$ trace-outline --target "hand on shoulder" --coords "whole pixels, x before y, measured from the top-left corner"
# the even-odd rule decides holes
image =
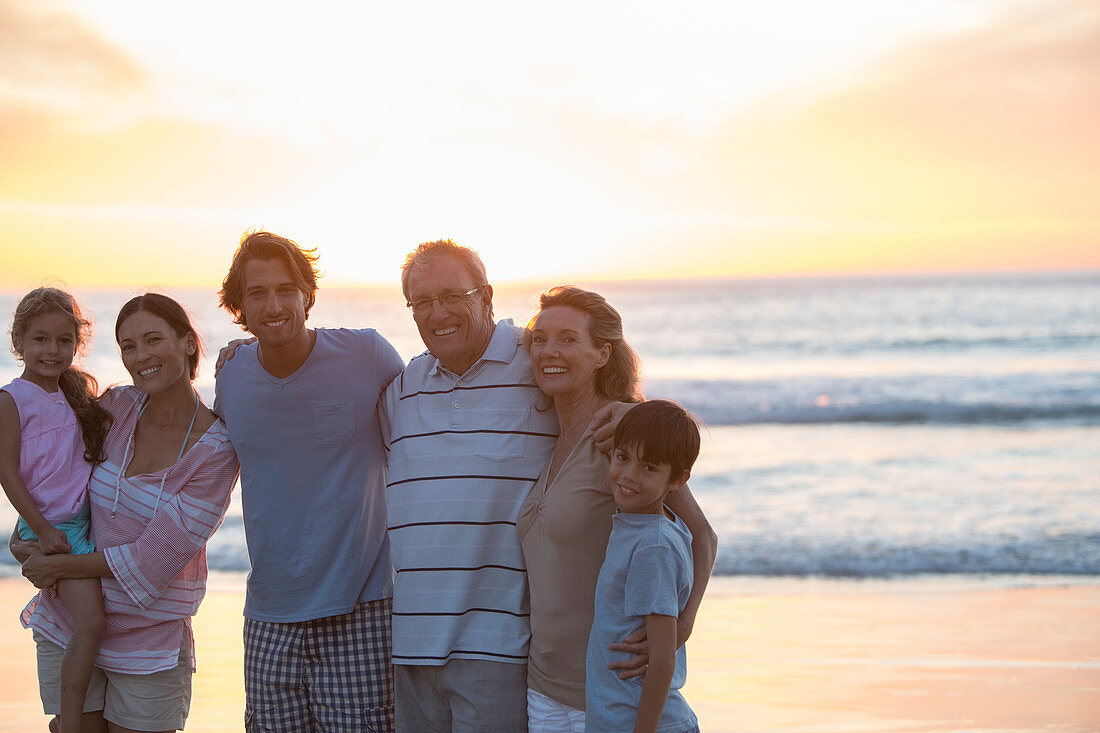
[[[613,447],[613,440],[615,431],[620,421],[627,412],[634,407],[636,403],[612,402],[596,412],[591,424],[594,441],[598,450],[605,454],[610,454]]]
[[[248,337],[250,338],[236,339],[231,341],[225,346],[220,349],[215,365],[215,379],[221,370],[229,361],[233,359],[238,348],[256,342],[256,337]]]

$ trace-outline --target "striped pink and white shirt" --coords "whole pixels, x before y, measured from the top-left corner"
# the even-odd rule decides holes
[[[106,443],[107,460],[94,467],[89,486],[93,542],[103,552],[114,577],[101,579],[108,627],[95,665],[109,671],[144,674],[175,668],[185,633],[192,650],[192,670],[194,666],[194,648],[190,622],[205,593],[207,574],[205,545],[223,520],[240,467],[224,424],[218,419],[175,464],[155,473],[124,477],[121,464],[146,395],[132,385],[110,389],[99,402],[115,418]],[[22,612],[23,625],[34,628],[58,645],[66,646],[72,633],[72,621],[60,601],[44,593],[35,597]]]

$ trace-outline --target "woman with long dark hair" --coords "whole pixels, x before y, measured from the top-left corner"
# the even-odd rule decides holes
[[[23,564],[23,574],[43,590],[68,578],[100,578],[108,623],[85,706],[85,730],[124,733],[131,731],[172,731],[182,729],[189,706],[194,654],[191,620],[204,595],[207,570],[204,545],[222,521],[239,468],[225,426],[203,403],[193,386],[202,344],[181,305],[166,296],[148,292],[125,303],[116,321],[115,333],[122,359],[134,385],[111,388],[98,400],[113,420],[104,448],[105,458],[92,470],[89,491],[94,552],[82,555],[42,554],[35,543],[12,542],[12,551]],[[63,607],[48,593],[40,593],[23,612],[24,623],[33,629],[38,649],[40,678],[47,678],[71,636],[73,623]]]

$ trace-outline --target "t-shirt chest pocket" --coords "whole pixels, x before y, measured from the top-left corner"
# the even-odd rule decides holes
[[[350,441],[355,431],[355,416],[354,403],[347,401],[328,401],[312,405],[315,438],[323,444],[328,445],[344,444]]]

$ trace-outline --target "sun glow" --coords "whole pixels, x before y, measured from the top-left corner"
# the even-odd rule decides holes
[[[317,1],[301,12],[208,2],[183,5],[110,0],[0,5],[4,82],[0,94],[0,250],[5,258],[0,287],[20,288],[44,278],[99,285],[207,285],[219,281],[243,229],[266,228],[319,248],[335,283],[390,282],[407,252],[420,241],[448,236],[480,250],[498,278],[697,276],[785,272],[1096,267],[1100,221],[1088,194],[1100,184],[1095,100],[1075,91],[1095,78],[1089,42],[1100,27],[1100,11],[1084,0],[1057,3],[937,2],[903,5],[873,1],[734,3],[561,4],[553,10],[513,3],[359,6]]]

